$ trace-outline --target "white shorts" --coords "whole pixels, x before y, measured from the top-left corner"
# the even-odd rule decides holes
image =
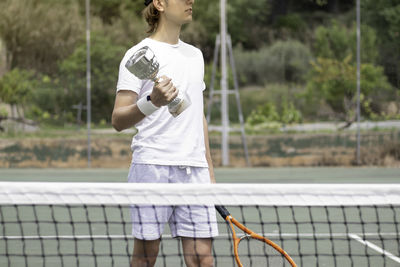
[[[210,238],[218,235],[218,228],[214,206],[152,206],[136,205],[131,207],[132,229],[132,233],[135,238],[143,240],[155,240],[160,238],[164,231],[165,224],[168,223],[170,227],[172,237]],[[131,165],[128,178],[129,183],[210,183],[210,177],[208,168],[200,167],[188,167],[136,164]]]

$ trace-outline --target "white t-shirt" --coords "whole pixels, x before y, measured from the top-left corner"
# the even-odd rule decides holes
[[[125,63],[140,48],[147,46],[153,51],[160,65],[158,77],[165,75],[172,79],[172,83],[180,90],[186,92],[191,102],[190,106],[175,118],[169,113],[167,105],[162,107],[135,125],[139,132],[133,138],[131,147],[133,151],[132,162],[140,164],[173,165],[181,166],[208,167],[205,155],[205,147],[203,125],[203,90],[205,90],[204,77],[204,59],[200,50],[179,40],[178,44],[172,45],[147,38],[127,51],[120,64],[117,90],[130,90],[138,93],[138,99],[146,96],[151,93],[154,83],[148,80],[139,80],[125,68]]]

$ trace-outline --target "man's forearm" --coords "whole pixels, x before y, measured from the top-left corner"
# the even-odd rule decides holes
[[[121,131],[132,127],[137,123],[141,121],[145,116],[139,109],[136,104],[132,104],[132,105],[120,107],[114,110],[112,116],[112,124],[114,128],[118,131]]]

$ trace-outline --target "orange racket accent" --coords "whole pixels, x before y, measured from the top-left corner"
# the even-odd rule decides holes
[[[293,260],[280,246],[276,244],[272,241],[262,236],[257,234],[243,225],[230,215],[226,208],[222,206],[216,206],[217,210],[226,221],[227,221],[232,232],[233,241],[234,245],[234,254],[236,262],[239,267],[243,267],[243,266],[239,258],[238,248],[239,244],[242,239],[237,237],[236,232],[234,226],[235,225],[244,232],[250,236],[250,237],[266,243],[272,247],[277,251],[283,255],[286,260],[290,263],[292,267],[297,267],[296,263]]]

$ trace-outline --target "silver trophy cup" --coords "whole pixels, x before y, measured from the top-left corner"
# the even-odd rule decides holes
[[[151,80],[154,82],[159,82],[159,78],[157,76],[159,69],[159,64],[153,51],[147,46],[140,49],[132,55],[125,65],[128,70],[138,78],[142,80]],[[188,96],[183,92],[179,91],[177,97],[172,101],[168,105],[168,109],[171,114],[175,117],[182,113],[191,103]]]

